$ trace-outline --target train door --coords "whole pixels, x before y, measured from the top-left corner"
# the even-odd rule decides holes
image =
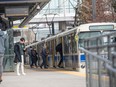
[[[78,59],[77,46],[77,40],[75,39],[75,35],[76,33],[75,32],[71,34],[71,45],[72,57],[72,66],[73,70],[76,70],[78,67],[78,61],[79,57]]]
[[[67,35],[63,36],[63,50],[65,63],[65,67],[68,68],[75,70],[76,70],[78,64],[78,60],[77,47],[77,42],[75,40],[75,32],[73,33],[71,33]]]
[[[48,60],[47,60],[50,67],[51,67],[55,66],[54,62],[55,64],[54,59],[54,53],[55,55],[54,48],[54,40],[49,40],[51,41],[47,41],[48,55],[49,53],[48,58]]]
[[[60,44],[61,43],[63,47],[63,42],[62,37],[58,37],[57,39],[56,37],[56,46]],[[58,66],[60,61],[61,60],[61,56],[60,56],[59,52],[56,52],[57,64]],[[65,63],[64,65],[64,61],[63,64],[61,61],[61,65],[59,66],[64,67]],[[63,49],[62,48],[62,50],[63,50]],[[63,58],[63,60],[64,60],[64,59]]]
[[[52,54],[52,66],[55,67],[56,67],[55,60],[55,45],[56,47],[55,43],[55,39],[54,38],[51,42],[51,44],[52,50],[51,48]]]
[[[83,39],[89,38],[94,36],[94,37],[99,35],[102,33],[99,31],[90,31],[86,32],[81,32],[77,35],[79,36],[78,46],[83,47],[84,47],[85,43],[84,44]],[[78,50],[79,58],[79,71],[81,72],[85,72],[85,65],[86,57],[84,53]],[[89,45],[94,46],[95,46],[96,42],[96,40],[92,40],[89,44]],[[96,50],[93,49],[92,52],[95,53],[96,53]]]
[[[58,42],[56,37],[53,41],[54,45],[54,50],[53,48],[54,53],[53,66],[54,67],[56,67],[58,64],[59,63],[58,54],[56,51],[56,48],[57,44],[59,41]]]
[[[59,61],[58,54],[56,51],[56,47],[58,43],[58,39],[56,37],[54,40],[54,50],[55,54],[54,54],[55,66],[57,66]]]

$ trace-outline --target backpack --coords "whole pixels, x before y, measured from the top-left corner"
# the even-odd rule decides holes
[[[57,45],[55,49],[56,49],[56,52],[62,51],[62,44],[61,43]]]

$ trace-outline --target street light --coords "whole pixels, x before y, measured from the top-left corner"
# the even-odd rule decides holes
[[[35,43],[36,41],[37,30],[33,30],[37,27],[34,27],[32,30],[35,35]]]
[[[36,38],[37,32],[35,29],[37,28],[34,26],[30,28],[30,30],[31,28],[35,36],[34,42],[36,42]]]
[[[50,35],[54,35],[54,26],[53,21],[56,14],[48,13],[50,14],[43,14],[45,15],[47,24],[49,28]],[[51,21],[48,21],[48,16],[46,15],[53,15],[53,18],[52,16]],[[51,27],[50,27],[52,24],[52,34],[51,31]]]

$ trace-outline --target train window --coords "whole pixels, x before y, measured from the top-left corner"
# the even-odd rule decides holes
[[[65,54],[72,53],[76,53],[77,51],[77,44],[74,38],[75,38],[75,34],[71,34],[63,37],[64,43],[64,50],[65,48],[64,52]]]
[[[91,30],[101,30],[99,31],[103,30],[101,31],[106,30],[113,30],[114,29],[114,25],[112,24],[108,25],[90,25],[89,28]]]
[[[72,53],[77,53],[77,43],[75,39],[75,34],[72,34],[72,38],[71,36],[72,40],[71,38],[72,42]]]
[[[70,42],[71,44],[71,39],[69,35],[68,36],[64,36],[63,38],[64,42],[64,50],[65,48],[64,53],[67,54],[65,53],[70,53],[71,49],[71,45]]]
[[[79,46],[83,47],[84,46],[83,39],[90,38],[88,37],[92,37],[95,36],[93,37],[100,35],[102,33],[95,31],[97,32],[93,31],[95,32],[89,31],[91,32],[83,32],[79,33]],[[96,41],[93,41],[89,44],[94,45],[96,44]]]
[[[14,31],[13,32],[13,36],[16,37],[21,36],[21,31],[17,30],[16,30]]]
[[[52,50],[51,46],[52,48],[50,40],[47,44],[47,49],[50,55],[51,54],[52,54],[51,48]]]
[[[115,31],[116,30],[112,30],[110,31],[104,31],[103,30],[102,35],[110,33]],[[108,38],[107,37],[103,37],[103,40],[104,44],[108,44]],[[110,39],[111,41],[109,42],[115,42],[115,39],[116,35],[111,35],[113,36],[109,38],[112,38]]]

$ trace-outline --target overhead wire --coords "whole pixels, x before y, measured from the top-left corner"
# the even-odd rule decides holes
[[[69,2],[72,6],[75,10],[75,7],[70,0],[69,1]]]
[[[44,14],[46,14],[49,7],[49,5],[51,2],[50,3],[49,1],[48,6],[45,10]],[[38,20],[40,21],[45,17],[43,16]],[[38,24],[34,26],[32,27],[37,27],[38,25]]]
[[[48,4],[48,6],[45,10],[44,14],[43,15],[39,21],[41,21],[44,17],[46,13],[47,15],[47,11],[50,10],[49,6],[52,1],[51,0]],[[60,7],[68,1],[66,0],[64,1],[56,7],[52,13],[54,13],[54,11],[55,11]],[[74,9],[75,9],[75,7],[71,1],[69,0],[69,2]],[[39,25],[37,24],[35,27],[37,27]],[[78,1],[72,0],[76,2]],[[62,10],[61,12],[63,12]],[[48,20],[48,19],[47,18],[47,20]],[[52,18],[52,20],[53,20],[53,19]]]
[[[49,6],[51,2],[51,0],[48,4],[48,6],[45,11],[43,15],[39,21],[41,21],[44,17],[46,13],[47,15],[47,11],[50,9]],[[63,3],[58,6],[57,7],[63,6],[61,5],[63,4],[68,0],[65,0]],[[37,27],[38,25],[39,24],[35,25],[32,27]],[[56,7],[54,10],[57,9]]]
[[[41,21],[43,18],[45,18],[44,16],[45,16],[45,14],[48,14],[47,11],[50,10],[50,4],[51,4],[51,1],[48,4],[47,8],[46,9],[44,9],[44,13],[43,13],[43,16],[38,20]],[[54,13],[54,11],[56,11],[59,7],[63,6],[67,2],[67,0],[64,1],[62,3],[58,4],[58,6],[54,9],[54,11],[51,12]],[[74,10],[75,8],[74,4],[69,0],[70,5],[70,3]],[[48,23],[48,18],[47,18],[47,15],[46,15],[46,22]],[[35,25],[31,27],[37,27],[40,24]],[[55,14],[52,20],[52,22],[55,16]],[[75,0],[72,0],[76,2]],[[51,32],[51,29],[50,32]],[[50,13],[50,11],[49,12]],[[56,10],[55,9],[56,9]],[[62,12],[62,11],[61,12]],[[50,27],[50,26],[49,26]],[[38,29],[37,29],[38,30]],[[50,33],[51,34],[51,33]]]

